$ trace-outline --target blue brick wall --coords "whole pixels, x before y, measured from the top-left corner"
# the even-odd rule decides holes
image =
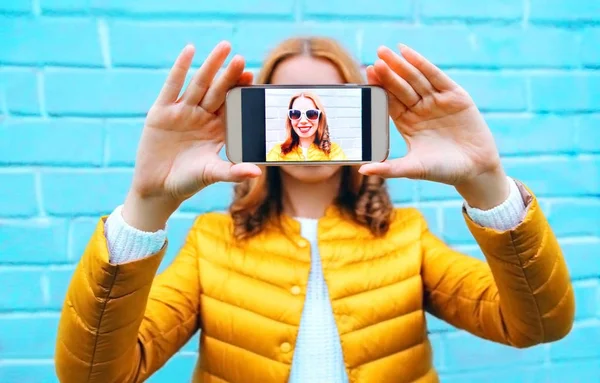
[[[128,187],[143,118],[177,52],[189,41],[199,48],[195,66],[220,38],[232,40],[236,52],[244,55],[252,68],[258,68],[266,51],[284,37],[301,33],[323,34],[338,39],[364,64],[373,62],[377,45],[408,43],[440,65],[471,93],[493,130],[507,169],[534,189],[562,245],[575,286],[577,313],[575,328],[565,340],[520,351],[481,340],[430,317],[430,328],[436,364],[444,382],[600,382],[600,161],[600,5],[597,1],[535,0],[509,0],[489,2],[470,0],[353,1],[279,0],[213,2],[181,0],[5,0],[0,3],[0,278],[5,290],[0,296],[0,382],[56,382],[52,362],[58,315],[71,273],[100,215],[108,213],[123,200]],[[389,183],[395,204],[420,206],[435,233],[466,254],[482,257],[460,215],[460,199],[452,188],[432,183],[393,180]],[[213,185],[188,201],[170,221],[171,246],[161,270],[174,256],[197,213],[227,207],[232,185]],[[188,380],[195,360],[197,336],[150,381],[158,383]],[[407,148],[397,132],[392,129],[392,156],[401,156]]]

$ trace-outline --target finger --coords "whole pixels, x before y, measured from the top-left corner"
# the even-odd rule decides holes
[[[435,89],[423,74],[409,62],[399,55],[387,47],[383,46],[378,49],[377,54],[394,72],[407,81],[410,86],[422,97],[432,93]]]
[[[211,83],[228,56],[231,50],[230,43],[223,41],[216,45],[201,66],[196,72],[192,78],[182,98],[184,102],[190,105],[198,105],[204,96]]]
[[[410,85],[409,85],[407,81],[394,72],[383,60],[380,59],[375,62],[374,66],[375,72],[384,87],[391,93],[398,98],[398,100],[408,108],[410,108],[417,104],[422,99]]]
[[[218,161],[206,165],[204,172],[203,179],[205,184],[210,184],[218,182],[240,182],[244,180],[254,178],[260,176],[262,172],[260,168],[254,164],[246,163],[233,164],[225,161]]]
[[[384,178],[399,178],[420,179],[424,179],[425,175],[424,168],[419,160],[414,156],[409,153],[404,157],[386,161],[384,162],[373,163],[362,165],[359,170],[360,173],[366,175],[375,175]]]
[[[432,63],[426,59],[420,54],[411,48],[401,44],[400,49],[401,53],[404,58],[424,75],[431,84],[439,91],[450,90],[455,89],[458,85],[445,73]]]
[[[396,119],[399,115],[407,110],[406,106],[400,102],[396,96],[388,92],[388,104],[389,114],[392,119]],[[383,86],[377,75],[374,70],[373,66],[369,65],[366,69],[367,83],[372,85]]]
[[[368,65],[366,69],[366,73],[367,81],[368,84],[382,86],[380,79],[377,76],[372,65]]]
[[[177,58],[173,65],[161,90],[157,99],[157,103],[163,104],[172,103],[176,101],[185,82],[185,80],[193,59],[195,48],[191,45],[186,45]]]
[[[231,61],[220,77],[211,85],[200,103],[200,107],[210,113],[213,113],[218,110],[220,106],[224,103],[227,91],[233,87],[238,83],[243,72],[245,63],[242,57],[236,55]]]
[[[253,82],[253,73],[251,72],[243,72],[240,76],[238,81],[237,86],[244,86],[251,85]],[[225,104],[223,101],[219,107],[216,113],[218,116],[222,116],[224,114],[225,110]]]
[[[243,72],[238,81],[237,86],[244,86],[251,85],[253,82],[253,73],[251,72]]]

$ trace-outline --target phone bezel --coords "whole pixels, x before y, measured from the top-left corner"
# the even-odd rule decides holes
[[[225,103],[225,150],[227,158],[234,164],[243,162],[242,141],[242,113],[241,96],[243,88],[284,89],[294,88],[315,89],[342,89],[353,88],[358,89],[371,88],[371,151],[372,157],[370,161],[355,160],[335,161],[275,161],[251,162],[257,165],[276,166],[305,165],[352,165],[384,161],[389,157],[390,145],[388,99],[387,93],[382,87],[373,85],[353,84],[309,85],[273,85],[268,84],[264,85],[241,86],[233,88],[227,92]]]

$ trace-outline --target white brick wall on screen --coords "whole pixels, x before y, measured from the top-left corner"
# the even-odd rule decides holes
[[[361,89],[310,89],[309,91],[318,95],[324,106],[328,121],[331,141],[339,144],[349,160],[360,160],[362,156],[361,99]],[[273,146],[284,141],[286,136],[285,127],[288,105],[290,98],[303,89],[268,89],[265,96],[266,116],[266,148],[267,154]]]

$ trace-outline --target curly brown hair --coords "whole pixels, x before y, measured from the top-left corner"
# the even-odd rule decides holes
[[[262,176],[236,184],[234,191],[234,198],[229,210],[234,223],[234,236],[239,239],[247,238],[259,232],[269,220],[279,218],[283,211],[280,169],[276,167],[265,167]],[[335,203],[356,221],[368,227],[374,235],[382,235],[388,230],[393,211],[393,205],[389,196],[384,179],[376,176],[365,176],[359,173],[357,166],[343,166],[340,190]],[[256,84],[269,84],[273,73],[278,64],[287,58],[299,55],[308,55],[328,60],[335,65],[345,82],[359,84],[364,82],[359,66],[342,46],[334,40],[324,37],[311,37],[309,38],[291,38],[283,41],[268,55],[256,80]]]

